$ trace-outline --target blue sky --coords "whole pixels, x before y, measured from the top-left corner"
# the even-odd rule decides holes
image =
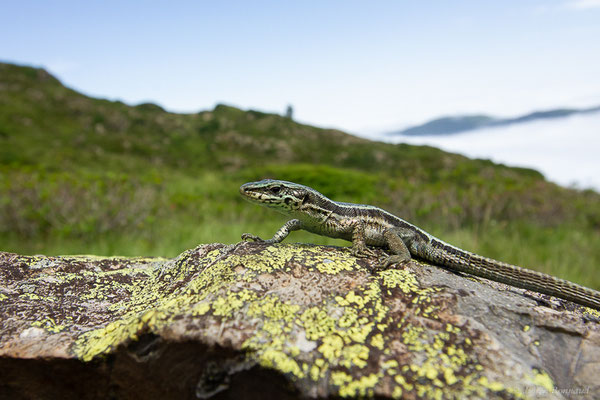
[[[192,112],[211,108],[219,102],[266,111],[283,112],[287,104],[293,104],[297,120],[319,126],[338,127],[354,133],[392,129],[448,114],[481,112],[499,115],[512,115],[555,106],[583,106],[600,104],[600,0],[410,1],[216,1],[12,1],[0,4],[0,60],[45,67],[69,86],[90,95],[133,103],[151,101],[176,112]]]

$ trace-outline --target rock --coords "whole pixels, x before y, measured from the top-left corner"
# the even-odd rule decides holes
[[[241,243],[235,245],[209,244],[185,252],[175,259],[24,256],[0,252],[0,398],[20,399],[167,399],[234,399],[359,397],[434,398],[541,398],[600,398],[600,313],[565,301],[489,281],[451,273],[441,268],[416,261],[405,267],[372,273],[377,260],[353,258],[347,248],[306,245],[273,245]]]

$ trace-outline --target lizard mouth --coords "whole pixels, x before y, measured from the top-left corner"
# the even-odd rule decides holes
[[[252,196],[256,196],[261,191],[256,190],[251,183],[248,183],[241,185],[239,189],[241,195],[248,197]]]
[[[251,190],[251,189],[248,184],[243,184],[239,189],[240,194],[246,199],[249,200],[257,200],[259,196],[258,195],[260,194],[255,191]]]
[[[286,214],[290,211],[286,207],[281,205],[285,204],[281,198],[273,195],[262,187],[257,187],[252,183],[248,183],[241,186],[239,190],[243,198],[248,201],[265,207],[272,208],[282,213]]]
[[[261,190],[253,187],[252,184],[248,183],[241,186],[239,190],[243,198],[251,202],[260,203],[264,203],[268,202],[268,196],[264,194]]]

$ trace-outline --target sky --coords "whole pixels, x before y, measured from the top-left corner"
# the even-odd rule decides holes
[[[282,113],[290,103],[296,120],[322,127],[336,127],[355,134],[398,129],[444,115],[483,113],[506,117],[561,106],[588,106],[600,104],[600,0],[408,1],[212,1],[32,1],[3,0],[0,4],[0,61],[45,67],[68,86],[89,95],[135,104],[149,101],[175,112],[197,112],[224,103],[248,109]]]

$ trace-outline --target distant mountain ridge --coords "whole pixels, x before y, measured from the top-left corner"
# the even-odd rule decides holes
[[[404,135],[409,136],[432,135],[442,135],[455,134],[486,127],[493,127],[510,125],[546,119],[561,118],[577,114],[582,114],[600,112],[600,106],[581,109],[557,109],[533,112],[522,116],[511,118],[498,118],[485,115],[472,115],[445,117],[435,119],[420,125],[389,133],[389,135]]]

